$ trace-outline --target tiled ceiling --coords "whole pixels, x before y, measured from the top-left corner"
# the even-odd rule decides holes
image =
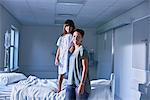
[[[133,7],[144,1],[145,0],[0,0],[0,3],[17,19],[24,25],[53,25],[51,26],[58,25],[62,25],[65,19],[72,19],[75,21],[76,25],[83,27],[95,27],[98,25],[105,23],[109,20],[132,8]]]

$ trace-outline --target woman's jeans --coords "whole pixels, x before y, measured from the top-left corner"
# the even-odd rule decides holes
[[[65,100],[88,100],[89,92],[88,94],[85,90],[83,94],[79,95],[78,95],[77,91],[77,87],[74,85],[68,85],[67,87]]]

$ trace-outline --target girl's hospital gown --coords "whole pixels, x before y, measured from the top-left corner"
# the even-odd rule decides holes
[[[69,51],[68,51],[71,46],[72,42],[72,34],[66,34],[66,35],[59,37],[58,42],[57,40],[57,45],[60,49],[59,59],[58,70],[58,74],[65,74],[67,72],[68,62]]]

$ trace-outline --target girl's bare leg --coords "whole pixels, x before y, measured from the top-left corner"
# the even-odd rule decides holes
[[[57,90],[58,94],[61,90],[61,88],[62,82],[64,78],[64,74],[60,74],[58,80],[58,92]]]

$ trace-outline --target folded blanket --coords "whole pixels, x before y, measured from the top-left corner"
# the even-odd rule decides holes
[[[20,73],[0,73],[0,85],[8,85],[14,83],[18,81],[23,80],[27,78],[24,74]]]

